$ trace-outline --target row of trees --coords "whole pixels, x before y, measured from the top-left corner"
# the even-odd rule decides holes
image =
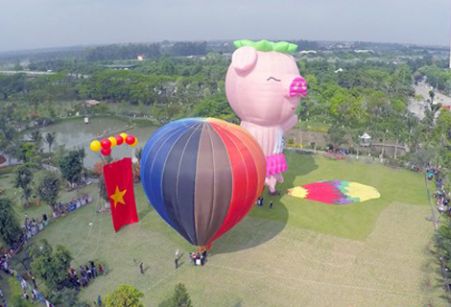
[[[418,71],[420,74],[426,76],[428,83],[435,88],[446,93],[451,94],[451,70],[447,69],[444,69],[434,65],[430,65],[432,66],[427,66],[421,67]]]
[[[34,192],[36,197],[48,204],[54,210],[57,203],[58,197],[61,187],[61,179],[59,174],[54,172],[46,171],[40,174],[38,181],[34,183],[34,173],[39,169],[26,163],[16,168],[15,186],[21,189],[24,201],[24,205],[27,207]],[[6,198],[0,199],[0,235],[5,242],[10,246],[17,242],[20,238],[22,231],[17,221],[12,205],[12,201]],[[73,185],[80,181],[83,168],[83,163],[84,153],[81,149],[67,152],[60,161],[60,170],[63,178]]]
[[[110,307],[142,307],[144,306],[141,301],[141,299],[144,295],[142,292],[132,286],[128,285],[121,285],[106,297],[106,302],[105,306]],[[157,306],[161,307],[193,307],[190,297],[184,284],[178,283],[175,287],[173,295],[168,298],[162,302]]]

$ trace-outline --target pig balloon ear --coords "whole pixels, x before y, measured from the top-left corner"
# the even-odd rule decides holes
[[[245,46],[247,47],[241,47],[234,52],[232,56],[232,61],[231,66],[236,70],[239,72],[245,72],[251,70],[255,65],[257,61],[257,53],[254,47]]]

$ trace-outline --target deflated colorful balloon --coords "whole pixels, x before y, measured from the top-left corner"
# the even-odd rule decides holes
[[[90,149],[94,152],[99,152],[101,149],[101,143],[97,140],[93,140],[90,144]]]
[[[307,84],[305,80],[300,74],[295,60],[289,53],[294,52],[298,46],[285,42],[274,43],[264,40],[257,42],[243,40],[234,42],[237,49],[232,56],[232,61],[228,69],[226,80],[226,94],[230,105],[241,120],[241,126],[248,130],[255,138],[260,145],[266,158],[267,166],[265,182],[271,193],[275,192],[277,182],[283,182],[282,173],[288,169],[283,151],[283,135],[298,123],[296,110],[301,98],[307,95]]]
[[[249,211],[263,190],[266,164],[263,153],[254,138],[243,128],[220,120],[194,118],[174,121],[158,129],[147,142],[143,150],[141,161],[141,181],[145,192],[151,204],[165,221],[193,245],[207,246],[238,223]]]

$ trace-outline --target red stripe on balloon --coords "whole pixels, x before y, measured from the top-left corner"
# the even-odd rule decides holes
[[[229,131],[235,130],[233,126],[227,129],[217,122],[210,121],[211,125],[221,138],[225,145],[230,160],[232,175],[232,196],[227,214],[224,219],[223,223],[210,241],[210,243],[232,228],[235,225],[247,214],[252,207],[256,198],[255,191],[258,190],[257,185],[259,183],[258,176],[253,154],[251,152],[248,145],[249,141],[245,138],[240,138]]]
[[[255,201],[262,193],[264,188],[264,184],[266,173],[266,160],[260,146],[251,134],[247,130],[237,125],[237,129],[229,131],[236,135],[239,139],[244,140],[249,150],[253,157],[254,164],[256,167],[257,173],[257,187],[253,201]]]
[[[333,204],[339,201],[342,196],[340,191],[333,185],[329,182],[318,182],[316,183],[308,184],[303,186],[308,192],[306,199],[322,202],[328,204]]]

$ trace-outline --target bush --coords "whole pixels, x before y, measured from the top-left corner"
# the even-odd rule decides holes
[[[190,297],[184,284],[182,283],[178,283],[175,287],[174,293],[173,296],[167,299],[161,303],[160,302],[159,307],[193,307]]]
[[[18,241],[21,235],[21,229],[16,217],[14,213],[12,201],[3,197],[0,201],[0,236],[7,244],[11,246]]]

